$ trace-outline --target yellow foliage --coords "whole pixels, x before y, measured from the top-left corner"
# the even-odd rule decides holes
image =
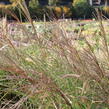
[[[109,13],[109,6],[105,6],[103,9],[108,15]]]
[[[63,8],[63,11],[65,14],[69,12],[70,10],[70,8],[66,7],[65,5]]]
[[[70,16],[71,15],[70,8],[66,6],[62,6],[58,7],[54,7],[54,9],[52,10],[54,10],[56,15],[59,17],[63,15],[64,14],[66,16]]]
[[[65,14],[69,12],[70,10],[70,8],[65,6],[61,6],[63,7],[55,7],[54,11],[55,9],[55,12],[60,13],[65,13]]]
[[[54,9],[57,13],[61,13],[62,12],[62,8],[60,7],[55,7],[55,9]]]

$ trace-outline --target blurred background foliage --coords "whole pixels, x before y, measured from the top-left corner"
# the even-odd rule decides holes
[[[85,19],[92,18],[93,16],[94,8],[88,4],[87,0],[43,0],[45,1],[41,0],[25,0],[26,3],[29,9],[32,19],[37,20],[42,20],[46,18],[46,20],[57,19],[67,18],[78,19]],[[20,8],[19,7],[15,9],[15,6],[11,5],[13,6],[8,5],[12,8],[9,10],[14,10],[15,13],[20,17],[22,15],[22,19],[24,19],[24,18],[20,11]],[[108,7],[103,7],[104,11],[105,9],[108,14]],[[1,13],[3,13],[3,10],[1,10],[0,9]],[[5,8],[4,6],[5,9],[7,7],[8,8],[7,4]],[[0,1],[1,2],[2,0]]]
[[[42,18],[44,14],[50,16],[50,18],[55,16],[55,18],[64,18],[62,17],[69,18],[78,18],[82,19],[87,18],[91,18],[92,16],[91,17],[93,10],[93,8],[88,4],[87,0],[74,0],[70,2],[70,0],[66,0],[68,1],[64,0],[65,1],[67,2],[63,2],[62,0],[49,0],[48,6],[40,6],[42,5],[38,4],[38,0],[31,0],[29,4],[29,9],[31,10],[30,12],[32,17],[36,17],[35,16],[39,18]]]
[[[94,11],[92,7],[91,7],[87,1],[88,0],[74,0],[73,5],[75,12],[76,17],[79,18],[91,18],[92,16],[92,12]]]

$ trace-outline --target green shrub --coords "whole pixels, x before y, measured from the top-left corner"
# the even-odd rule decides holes
[[[87,0],[74,0],[73,7],[74,5],[75,14],[77,18],[87,18],[92,17],[92,13],[93,9],[88,3]]]

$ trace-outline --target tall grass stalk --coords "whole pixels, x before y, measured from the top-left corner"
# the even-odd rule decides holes
[[[52,27],[46,31],[46,28],[44,28],[45,32],[40,34],[36,32],[35,24],[34,26],[28,10],[25,4],[18,3],[19,5],[30,23],[31,23],[33,31],[29,32],[27,28],[21,22],[17,25],[21,25],[21,27],[18,26],[17,29],[21,30],[27,37],[29,33],[29,40],[26,42],[27,46],[20,45],[16,46],[17,41],[21,44],[24,37],[18,40],[16,40],[9,34],[9,30],[7,28],[7,34],[3,33],[0,37],[0,42],[1,46],[6,48],[0,49],[0,103],[1,109],[97,109],[102,108],[107,109],[109,104],[109,89],[108,85],[109,78],[108,55],[109,57],[108,45],[107,32],[106,34],[102,19],[99,19],[99,27],[100,32],[96,32],[91,37],[88,33],[88,36],[83,34],[84,30],[79,34],[73,31],[71,35],[66,29],[66,25],[70,25],[71,22],[67,24],[64,22],[55,21],[46,23],[44,27],[48,27],[48,29],[50,25]],[[93,40],[99,33],[99,43],[95,40]],[[80,41],[84,41],[84,46],[80,46]],[[5,27],[8,28],[8,23]],[[79,37],[75,39],[78,35]],[[5,29],[1,27],[1,29]],[[34,31],[34,35],[32,32]],[[95,44],[97,47],[96,49]],[[21,34],[18,35],[21,36]]]

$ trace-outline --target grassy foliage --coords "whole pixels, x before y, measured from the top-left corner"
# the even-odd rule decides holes
[[[109,57],[108,44],[109,44],[108,39],[108,25],[105,25],[105,29],[102,20],[99,16],[99,22],[94,22],[95,28],[90,34],[91,25],[86,24],[82,23],[78,25],[71,21],[69,22],[62,21],[44,22],[43,27],[42,25],[40,29],[44,32],[38,32],[35,26],[39,24],[33,23],[29,13],[26,7],[20,4],[22,10],[27,19],[30,23],[30,26],[27,27],[28,24],[23,24],[19,21],[16,25],[14,29],[12,28],[11,32],[15,32],[15,34],[10,34],[10,29],[5,19],[1,23],[1,29],[2,33],[0,35],[0,47],[1,45],[0,52],[0,108],[3,109],[108,109],[109,103],[109,86],[108,88],[109,80],[109,65],[108,61]],[[14,38],[17,34],[17,38]],[[17,33],[21,31],[20,34]]]
[[[94,12],[93,8],[91,7],[87,1],[88,0],[74,0],[73,6],[75,11],[76,16],[75,14],[75,16],[78,18],[85,18],[83,17],[88,18],[92,18],[92,12]],[[81,11],[80,12],[80,10],[81,10]]]

